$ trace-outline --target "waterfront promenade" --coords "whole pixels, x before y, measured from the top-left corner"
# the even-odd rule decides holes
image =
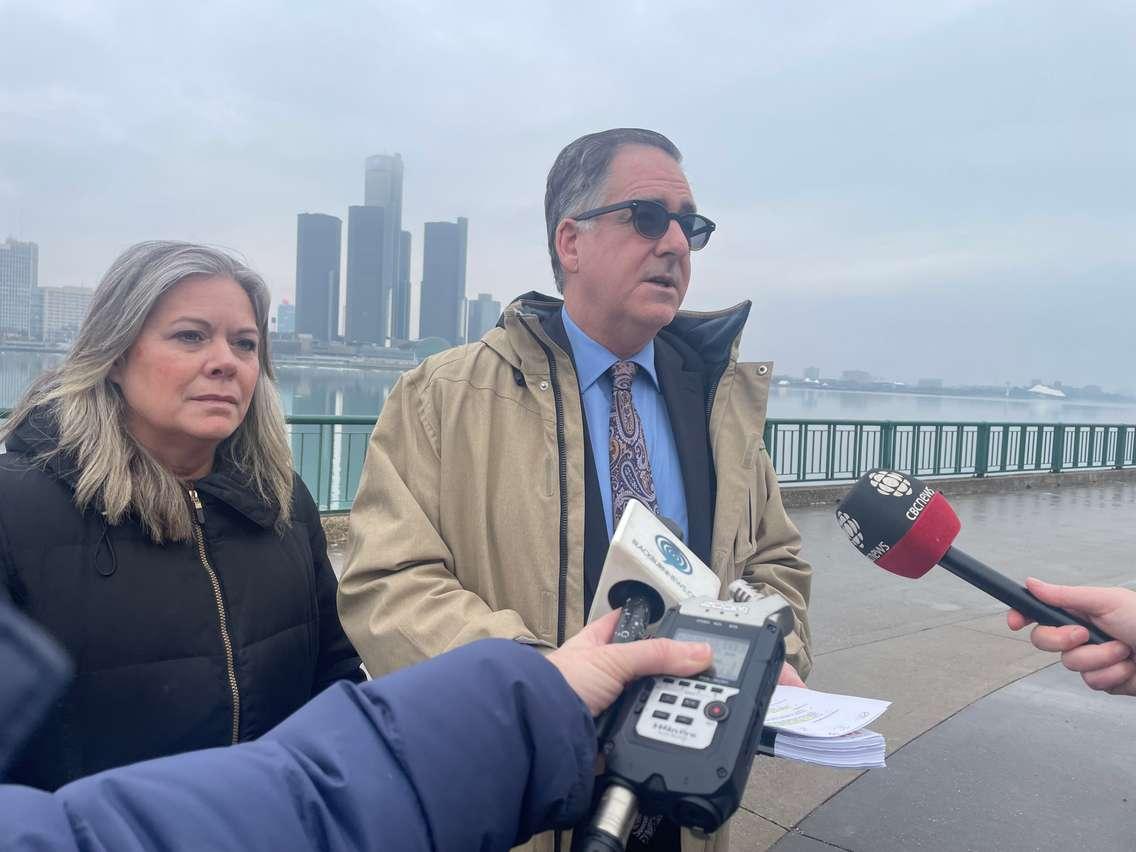
[[[889,768],[862,772],[815,767],[764,757],[757,758],[742,810],[735,816],[731,847],[734,852],[812,852],[900,850],[1048,850],[1053,849],[1132,850],[1136,822],[1136,699],[1102,695],[1082,687],[1080,679],[1005,627],[1003,606],[939,568],[914,582],[888,574],[858,555],[834,521],[831,505],[792,509],[815,573],[810,613],[816,663],[808,684],[815,689],[889,699],[894,704],[873,727],[887,737]],[[956,544],[1016,580],[1032,574],[1058,582],[1136,586],[1136,479],[951,497],[964,526]]]

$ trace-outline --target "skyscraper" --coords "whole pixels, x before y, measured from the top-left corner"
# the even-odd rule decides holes
[[[383,234],[385,222],[385,211],[382,207],[364,206],[350,206],[348,218],[348,239],[346,335],[347,341],[372,343],[384,345],[386,337],[385,326],[386,314],[381,280],[383,265]]]
[[[424,338],[433,336],[443,338],[456,345],[463,341],[463,316],[465,304],[465,290],[468,220],[460,216],[456,222],[427,222],[424,227],[423,270],[420,315],[420,336]]]
[[[22,242],[9,238],[0,245],[0,335],[27,337],[31,335],[32,306],[34,291],[38,284],[38,245],[33,242]]]
[[[33,312],[36,316],[35,327],[31,329],[31,336],[47,342],[69,342],[75,338],[87,314],[94,291],[83,287],[64,286],[36,288],[33,298],[38,304]]]
[[[298,215],[297,236],[295,332],[312,335],[316,340],[331,341],[338,337],[340,293],[340,261],[342,222],[338,217],[316,213],[302,213]]]
[[[411,293],[410,278],[411,234],[407,231],[401,231],[400,238],[399,261],[399,273],[397,285],[392,302],[391,337],[404,340],[410,339],[410,301]]]
[[[485,293],[480,293],[476,300],[467,300],[467,309],[466,338],[467,342],[477,340],[495,325],[501,313],[501,303],[492,299],[492,295]]]
[[[291,304],[286,300],[283,300],[277,309],[276,323],[276,331],[280,334],[293,334],[295,330],[296,309],[295,305]]]
[[[377,329],[377,342],[382,343],[392,334],[395,294],[398,282],[403,186],[403,163],[400,154],[390,155],[376,155],[368,157],[365,162],[365,182],[364,205],[368,207],[380,208],[385,211],[381,235]],[[348,311],[352,312],[349,302]]]

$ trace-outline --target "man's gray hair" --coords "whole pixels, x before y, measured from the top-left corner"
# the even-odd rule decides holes
[[[555,245],[556,230],[562,220],[603,205],[610,164],[620,148],[627,145],[642,145],[660,149],[681,164],[682,156],[677,147],[665,136],[655,131],[636,128],[617,128],[582,136],[565,147],[557,157],[548,175],[545,200],[545,213],[550,259],[558,291],[563,292],[564,274]],[[591,219],[579,224],[582,229],[591,225]]]

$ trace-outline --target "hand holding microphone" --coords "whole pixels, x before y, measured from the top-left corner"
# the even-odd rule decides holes
[[[859,480],[841,502],[836,513],[837,520],[851,541],[868,559],[888,571],[910,579],[920,578],[937,564],[1039,624],[1054,626],[1079,626],[1088,632],[1088,641],[1097,644],[1109,643],[1113,638],[1092,623],[1038,597],[1019,584],[951,545],[962,526],[953,509],[942,494],[914,477],[894,471],[877,469],[870,471]]]
[[[1028,589],[1034,596],[1051,605],[1060,606],[1106,630],[1118,640],[1099,644],[1088,644],[1089,633],[1083,626],[1036,626],[1031,633],[1031,642],[1041,650],[1059,652],[1066,668],[1080,673],[1086,685],[1093,689],[1111,693],[1136,696],[1136,606],[1136,591],[1119,587],[1113,588],[1055,585],[1029,577],[1026,583]],[[1013,609],[1007,613],[1007,624],[1013,630],[1020,630],[1034,620]]]

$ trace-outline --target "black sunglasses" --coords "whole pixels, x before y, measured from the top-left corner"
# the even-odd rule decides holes
[[[676,221],[687,239],[691,250],[698,250],[705,247],[716,226],[711,220],[699,214],[693,213],[671,213],[660,203],[648,200],[631,200],[587,211],[570,217],[578,222],[621,210],[628,209],[632,210],[631,221],[636,231],[645,238],[654,240],[661,238],[666,232],[672,219]]]

